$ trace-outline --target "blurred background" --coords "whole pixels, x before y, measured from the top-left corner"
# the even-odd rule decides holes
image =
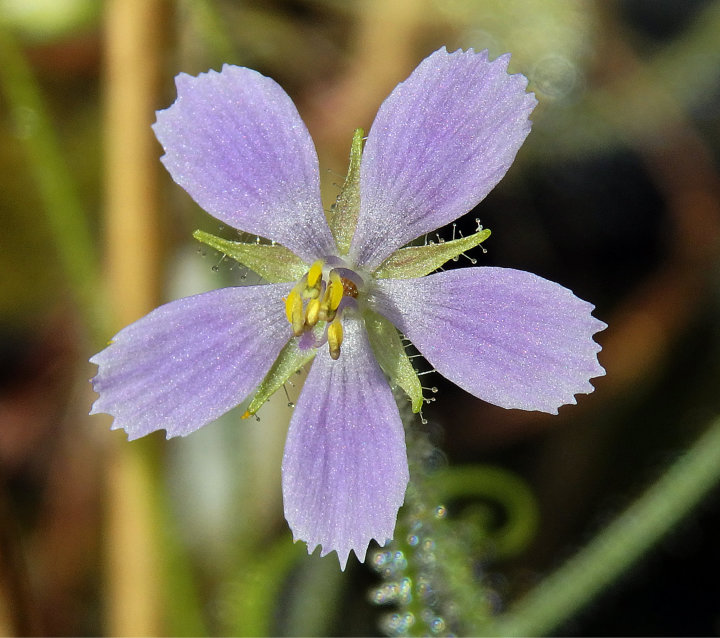
[[[0,620],[0,635],[351,635],[480,633],[494,614],[508,614],[555,569],[597,537],[709,428],[720,411],[720,324],[718,244],[720,233],[720,2],[713,0],[108,0],[0,0]],[[282,514],[279,465],[296,386],[261,409],[259,421],[241,421],[238,409],[186,439],[166,441],[162,432],[129,444],[104,415],[89,417],[94,367],[86,361],[118,330],[164,301],[227,285],[258,282],[258,277],[191,239],[194,228],[233,237],[173,183],[158,161],[161,151],[150,130],[155,112],[175,99],[173,77],[181,71],[194,74],[229,63],[251,67],[277,80],[294,100],[318,147],[327,207],[339,192],[354,127],[369,127],[383,98],[427,55],[441,46],[513,53],[509,70],[525,74],[538,99],[533,130],[504,181],[457,225],[471,233],[478,217],[494,234],[470,256],[480,264],[522,268],[561,283],[592,303],[609,328],[598,336],[607,377],[595,380],[596,391],[554,416],[504,410],[485,404],[433,374],[422,379],[440,390],[411,432],[415,489],[399,519],[393,554],[371,553],[365,566],[353,559],[341,574],[335,557],[307,557],[305,544],[294,545]],[[720,474],[720,461],[710,469],[704,499],[657,543],[646,543],[639,562],[625,556],[622,571],[583,603],[559,614],[542,630],[558,635],[717,635],[720,631],[719,494],[710,487]],[[433,530],[418,541],[414,529]]]

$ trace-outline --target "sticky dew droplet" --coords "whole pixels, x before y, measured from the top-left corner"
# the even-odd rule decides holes
[[[399,598],[400,588],[397,582],[392,582],[385,584],[371,592],[371,600],[374,604],[379,605],[389,604],[394,602]]]
[[[401,571],[407,568],[407,559],[402,551],[395,551],[393,558],[393,565],[397,571]]]
[[[443,618],[438,616],[431,621],[430,625],[430,629],[432,633],[436,635],[441,633],[445,631],[446,627],[446,623]]]
[[[420,614],[420,617],[423,622],[429,625],[436,616],[434,612],[431,608],[427,607],[423,607]]]
[[[425,576],[421,578],[416,587],[416,592],[419,598],[424,601],[429,602],[433,597],[434,592],[430,583]],[[432,611],[428,609],[428,611],[432,617]],[[423,619],[427,622],[429,622],[429,619]]]
[[[378,551],[373,558],[372,565],[375,569],[379,570],[383,568],[391,559],[391,555],[389,551]]]
[[[407,634],[409,630],[415,623],[415,616],[410,612],[406,612],[405,614],[397,613],[390,614],[385,617],[382,622],[382,628],[388,635],[395,636],[399,636]]]
[[[405,605],[409,605],[412,601],[413,596],[412,595],[413,582],[409,577],[405,577],[399,582],[398,587],[398,599],[401,604]]]

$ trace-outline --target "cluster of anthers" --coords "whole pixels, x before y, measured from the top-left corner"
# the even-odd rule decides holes
[[[339,358],[343,338],[342,315],[349,308],[357,308],[358,287],[362,286],[363,282],[361,277],[343,265],[330,263],[331,260],[316,260],[308,271],[298,282],[285,299],[286,315],[296,337],[306,336],[314,341],[313,345],[317,346],[327,341],[331,358],[335,360]],[[326,329],[322,335],[315,335],[315,328],[321,322],[326,322]]]

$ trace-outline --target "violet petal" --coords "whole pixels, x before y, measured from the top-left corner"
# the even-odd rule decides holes
[[[336,550],[343,570],[351,549],[363,562],[370,540],[375,539],[381,544],[392,538],[398,510],[403,501],[408,479],[408,470],[403,426],[390,388],[372,353],[365,331],[360,320],[348,318],[344,321],[345,335],[339,360],[332,361],[326,348],[321,348],[315,358],[292,417],[285,448],[282,475],[285,515],[295,539],[307,542],[310,554],[319,543],[323,555]]]
[[[278,284],[250,287],[226,288],[174,301],[162,306],[119,332],[109,346],[89,360],[100,366],[92,384],[99,396],[90,413],[108,413],[115,417],[112,429],[124,429],[131,440],[165,428],[168,437],[189,434],[236,406],[260,383],[292,333],[284,313],[283,296],[288,295],[291,285]]]
[[[275,81],[247,68],[225,65],[221,72],[210,71],[195,77],[180,73],[176,79],[178,98],[167,110],[159,111],[153,128],[166,153],[161,159],[175,181],[185,189],[201,207],[217,218],[238,229],[277,241],[309,262],[333,252],[334,241],[326,222],[320,197],[318,159],[312,140],[291,99]]]
[[[418,279],[378,281],[370,305],[387,317],[404,333],[439,372],[473,395],[499,406],[556,413],[559,406],[575,402],[574,394],[593,392],[589,379],[605,374],[597,359],[600,347],[591,336],[607,326],[592,316],[593,305],[578,298],[568,289],[530,273],[512,269],[489,267],[477,267],[442,272]]]
[[[525,92],[527,81],[523,75],[507,75],[508,54],[488,63],[487,52],[459,51],[449,54],[443,47],[424,60],[405,82],[398,85],[381,106],[369,133],[362,160],[360,189],[361,195],[360,217],[349,255],[360,265],[372,270],[395,250],[408,242],[450,222],[467,212],[486,196],[505,174],[530,130],[529,115],[536,103],[534,96]]]

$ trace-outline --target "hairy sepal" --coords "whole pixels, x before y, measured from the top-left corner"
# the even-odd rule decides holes
[[[317,351],[313,348],[302,351],[298,346],[298,338],[292,338],[283,349],[267,374],[258,387],[254,396],[243,415],[243,419],[254,415],[267,400],[278,390],[282,387],[287,380],[314,357]]]
[[[420,246],[411,246],[399,249],[384,261],[375,273],[375,277],[379,279],[405,279],[422,277],[436,270],[448,261],[477,246],[487,239],[492,232],[488,229],[482,229],[469,236],[454,240]]]
[[[412,411],[415,413],[419,412],[423,404],[423,394],[419,378],[406,352],[395,326],[381,315],[373,311],[367,310],[364,314],[366,327],[372,349],[379,364],[383,371],[389,378],[392,385],[402,388],[411,401]]]
[[[248,243],[224,239],[197,229],[192,235],[195,239],[232,258],[255,272],[269,283],[282,283],[296,281],[302,277],[307,270],[307,266],[302,259],[283,246],[275,244]]]
[[[341,191],[329,214],[328,221],[340,255],[344,255],[348,253],[357,222],[360,205],[360,171],[364,133],[363,128],[359,128],[354,131],[351,147],[348,171]]]

